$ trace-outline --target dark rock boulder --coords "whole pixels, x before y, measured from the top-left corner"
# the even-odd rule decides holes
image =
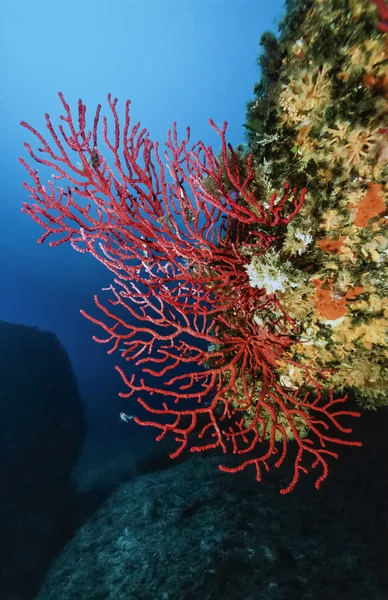
[[[79,454],[84,433],[84,419],[83,408],[70,362],[65,350],[55,335],[31,327],[0,322],[0,598],[26,599],[33,598],[40,586],[50,560],[73,529],[75,502],[71,476],[71,472]]]

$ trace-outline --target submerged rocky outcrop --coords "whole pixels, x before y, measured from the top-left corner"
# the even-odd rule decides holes
[[[65,350],[55,335],[35,328],[0,321],[0,599],[27,600],[33,598],[41,584],[50,561],[72,532],[76,513],[74,492],[71,480],[71,472],[79,455],[84,433],[84,411],[70,362]]]

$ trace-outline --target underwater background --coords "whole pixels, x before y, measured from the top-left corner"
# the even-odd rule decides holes
[[[1,195],[4,207],[0,245],[2,277],[8,292],[1,294],[1,318],[9,322],[36,326],[56,333],[69,354],[83,396],[91,414],[103,415],[105,433],[108,418],[113,437],[120,436],[123,429],[117,415],[126,407],[116,399],[121,383],[113,368],[116,361],[92,341],[93,327],[78,313],[81,308],[86,310],[92,306],[95,292],[109,284],[109,273],[91,257],[81,257],[70,248],[60,247],[53,253],[46,245],[38,246],[39,228],[19,211],[27,197],[20,186],[25,177],[19,161],[26,135],[19,122],[23,119],[42,129],[46,111],[58,120],[60,109],[57,93],[62,90],[68,102],[75,104],[80,98],[92,107],[105,100],[109,92],[119,99],[122,109],[127,98],[131,99],[134,120],[142,122],[149,130],[153,139],[163,141],[174,120],[183,133],[190,124],[193,139],[201,139],[210,146],[217,138],[208,124],[208,119],[227,120],[229,140],[236,145],[244,139],[245,101],[250,97],[257,74],[256,58],[259,36],[267,29],[277,30],[276,20],[282,15],[282,3],[224,2],[215,0],[208,2],[195,1],[166,3],[133,1],[116,3],[109,7],[103,2],[73,2],[55,10],[50,2],[12,2],[5,5],[1,39],[3,60],[2,72],[1,123],[7,150],[3,149],[3,166],[1,170]],[[134,428],[137,445],[148,434],[145,430]],[[123,438],[128,439],[128,432],[124,429]]]
[[[349,598],[363,600],[388,598],[387,407],[387,240],[386,225],[387,177],[388,15],[383,3],[366,0],[221,0],[72,2],[58,7],[41,0],[3,3],[0,41],[1,57],[0,121],[3,141],[0,171],[0,276],[0,600],[51,599],[298,599]],[[195,354],[199,370],[224,369],[223,381],[201,396],[199,378],[190,382],[212,424],[228,420],[223,431],[230,456],[227,461],[191,402],[186,405],[209,452],[193,452],[182,420],[157,444],[155,427],[137,425],[148,418],[136,411],[135,400],[144,391],[160,410],[163,402],[152,387],[150,371],[143,371],[125,337],[114,354],[106,353],[110,346],[93,342],[102,333],[80,310],[99,319],[93,298],[111,285],[115,275],[89,253],[75,252],[68,242],[54,247],[35,242],[45,232],[33,219],[45,191],[33,177],[37,167],[44,186],[54,176],[51,166],[36,164],[24,143],[30,144],[39,160],[43,141],[33,131],[50,140],[45,113],[57,131],[66,108],[57,97],[61,91],[76,124],[78,98],[86,105],[89,129],[98,103],[108,112],[107,93],[119,99],[117,108],[122,129],[125,101],[130,98],[132,126],[138,121],[162,147],[174,121],[181,139],[190,125],[192,142],[199,140],[219,159],[219,180],[207,162],[203,180],[177,177],[178,161],[167,174],[172,196],[182,200],[181,211],[159,221],[146,211],[135,216],[160,233],[160,239],[135,238],[149,242],[141,257],[159,264],[159,240],[180,239],[173,227],[198,231],[191,255],[185,246],[183,256],[192,273],[191,296],[198,300],[200,319],[193,330],[207,338],[206,349],[183,336],[175,372],[179,377]],[[224,252],[207,262],[202,242],[214,248],[211,230],[203,236],[194,216],[211,204],[226,211],[225,221],[213,219],[213,229],[226,232],[217,242]],[[235,414],[241,415],[253,440],[281,460],[275,467],[265,457],[246,465]],[[72,157],[76,170],[103,171],[99,146],[90,147],[88,158]],[[254,346],[237,375],[229,365],[245,333]],[[304,464],[296,448],[307,454],[312,433],[319,441],[315,464]],[[206,311],[223,306],[224,317],[206,330]],[[131,398],[119,397],[130,389],[115,368],[116,364],[136,380]],[[296,398],[311,387],[318,396],[317,403]],[[226,142],[208,123],[210,117],[219,128],[227,120]],[[167,332],[183,324],[170,310]],[[201,189],[196,202],[185,195],[197,185]],[[161,347],[155,345],[148,353],[155,362]],[[155,319],[155,303],[142,323]],[[88,242],[81,225],[78,246]],[[178,281],[177,288],[183,307],[185,296]],[[172,392],[183,397],[178,383]],[[284,182],[291,187],[282,198]]]

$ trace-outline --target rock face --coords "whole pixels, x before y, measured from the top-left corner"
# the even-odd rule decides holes
[[[80,529],[54,562],[36,600],[267,600],[274,599],[295,600],[384,600],[388,599],[387,550],[388,517],[386,468],[382,457],[387,456],[387,410],[366,414],[367,424],[360,419],[358,435],[365,445],[357,451],[347,448],[339,461],[331,460],[331,475],[318,492],[314,489],[312,476],[305,476],[293,492],[285,496],[279,494],[279,476],[289,478],[290,472],[284,469],[279,473],[268,473],[264,483],[258,484],[248,470],[234,475],[223,473],[216,468],[221,458],[190,454],[188,460],[159,471],[156,459],[153,464],[148,460],[148,472],[122,484]],[[159,468],[163,469],[167,464],[159,457]]]
[[[82,404],[68,356],[55,335],[35,328],[0,321],[0,598],[10,598],[17,600],[33,598],[40,586],[50,560],[72,530],[74,498],[70,475],[79,454],[84,432],[84,417]]]

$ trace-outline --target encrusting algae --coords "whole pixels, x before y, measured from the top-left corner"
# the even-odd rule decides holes
[[[263,198],[277,191],[286,180],[292,186],[307,188],[306,202],[300,212],[287,227],[278,228],[279,241],[274,254],[255,256],[247,254],[250,261],[246,268],[253,287],[263,287],[269,259],[271,263],[270,293],[275,293],[282,307],[297,322],[299,334],[285,355],[286,361],[278,363],[278,382],[288,390],[307,385],[303,366],[319,369],[323,390],[354,391],[356,400],[362,408],[375,408],[388,404],[388,310],[387,287],[388,243],[387,218],[388,178],[388,34],[376,28],[379,18],[377,6],[369,0],[288,0],[288,14],[280,27],[280,39],[267,32],[260,41],[265,51],[259,58],[263,78],[255,87],[256,99],[248,103],[246,124],[248,145],[239,148],[242,157],[252,152],[256,165],[256,196]],[[306,435],[304,419],[294,424],[302,436]],[[266,314],[254,316],[265,324]],[[287,437],[292,440],[293,432],[288,428]],[[293,360],[300,366],[289,366]],[[271,313],[268,324],[275,319]]]

